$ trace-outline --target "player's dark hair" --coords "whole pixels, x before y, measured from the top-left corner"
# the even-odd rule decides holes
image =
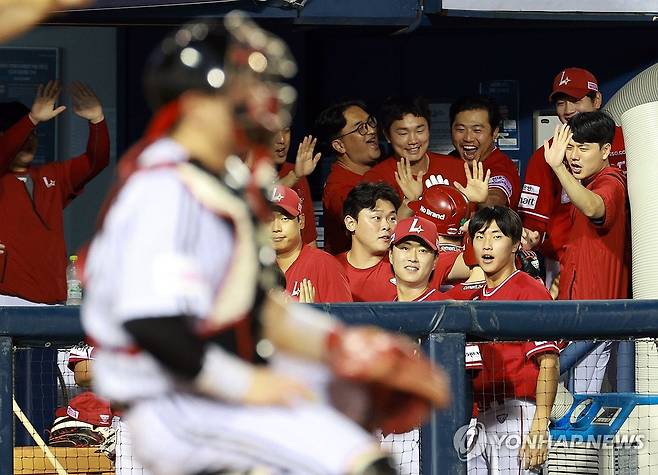
[[[449,112],[450,124],[452,128],[456,117],[460,112],[475,110],[487,110],[489,123],[493,131],[499,126],[501,118],[498,105],[493,98],[481,95],[474,95],[472,96],[464,96],[459,98],[451,104]]]
[[[429,127],[431,124],[431,114],[427,100],[421,97],[388,97],[381,106],[379,115],[382,125],[382,129],[385,134],[389,135],[389,130],[394,121],[402,120],[405,115],[411,114],[417,117],[421,117],[426,119]]]
[[[469,234],[472,240],[476,233],[487,229],[493,221],[496,223],[503,234],[511,239],[515,243],[520,242],[522,234],[523,227],[520,216],[513,210],[507,207],[501,206],[490,206],[479,209],[470,219],[468,229]]]
[[[331,149],[330,144],[333,139],[340,135],[341,130],[346,126],[347,122],[344,113],[349,107],[359,107],[368,113],[365,103],[359,100],[347,100],[332,105],[323,110],[316,119],[314,126],[314,132],[319,141],[319,145],[326,150]]]
[[[384,182],[365,182],[357,185],[350,191],[343,205],[343,217],[350,216],[357,220],[359,212],[364,209],[374,209],[378,200],[389,201],[397,211],[401,203],[400,197],[392,186]]]
[[[568,122],[572,132],[574,141],[580,143],[597,143],[601,148],[606,144],[612,144],[616,130],[616,126],[613,119],[605,112],[598,110],[596,111],[579,113],[572,117]]]
[[[15,124],[26,115],[30,112],[29,108],[20,102],[16,101],[4,102],[0,103],[0,132],[4,132]]]

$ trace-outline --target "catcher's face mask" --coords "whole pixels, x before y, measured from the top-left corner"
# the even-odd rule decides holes
[[[227,93],[235,106],[235,123],[238,152],[250,150],[255,153],[256,160],[269,153],[269,148],[275,134],[290,125],[293,109],[297,95],[296,90],[284,82],[296,74],[297,66],[285,43],[278,37],[262,29],[247,17],[244,13],[235,11],[226,16],[224,24],[229,37],[225,66],[228,80]]]

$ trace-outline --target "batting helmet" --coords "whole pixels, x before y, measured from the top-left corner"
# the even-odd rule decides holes
[[[438,234],[446,236],[460,236],[464,233],[459,229],[464,220],[468,219],[469,208],[467,199],[460,191],[453,187],[448,185],[434,185],[424,191],[423,196],[417,201],[409,203],[409,207],[417,214],[425,217],[433,222],[437,226]]]

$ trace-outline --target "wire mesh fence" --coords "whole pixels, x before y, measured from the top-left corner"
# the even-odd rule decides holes
[[[463,323],[464,317],[429,322],[427,326],[439,330],[422,340],[435,342],[428,353],[448,370],[454,383],[453,407],[437,416],[451,419],[433,419],[430,427],[404,434],[386,435],[381,444],[394,455],[399,472],[404,474],[467,473],[507,473],[504,463],[522,465],[521,453],[529,434],[542,432],[537,427],[538,399],[549,399],[551,406],[550,422],[544,442],[546,461],[541,467],[544,474],[563,473],[641,474],[658,473],[658,352],[654,338],[647,338],[649,320],[638,321],[632,328],[617,330],[621,336],[637,333],[638,337],[599,341],[536,341],[519,337],[516,341],[492,342],[503,330],[488,330],[485,325],[496,315],[496,325],[511,328],[506,335],[576,336],[581,336],[557,318],[554,329],[543,323],[521,329],[504,321],[509,316],[496,309],[479,320]],[[13,413],[13,474],[57,473],[58,464],[68,473],[113,473],[143,475],[142,469],[132,455],[126,431],[121,430],[120,420],[105,406],[90,402],[84,382],[84,371],[76,375],[76,366],[86,358],[71,358],[73,345],[55,348],[45,344],[43,338],[33,344],[17,339],[12,351],[13,393],[16,404]],[[403,308],[380,307],[373,314],[400,330],[415,324],[413,335],[418,336],[421,325],[416,319],[394,320]],[[482,336],[468,345],[477,345],[481,365],[475,368],[473,351],[464,359],[464,333],[476,334],[467,328],[476,328]],[[555,346],[560,350],[561,367],[557,379],[541,371],[543,363],[552,359],[543,355],[556,355]],[[113,429],[115,461],[100,447]],[[509,321],[520,322],[529,313],[510,305]],[[84,427],[81,423],[92,407],[103,408]],[[449,342],[458,342],[461,333],[461,356],[456,349],[441,353]],[[614,322],[613,313],[596,315],[596,321]],[[61,436],[53,439],[53,429],[60,417]],[[460,403],[469,409],[462,416],[455,412]],[[445,462],[450,456],[462,461],[456,465]],[[630,320],[630,314],[617,312],[617,318]],[[350,308],[351,314],[363,319],[364,314]],[[470,311],[490,308],[483,306],[466,307]],[[595,317],[589,324],[596,335]],[[73,446],[80,441],[87,442],[87,447]],[[444,333],[440,326],[448,327],[452,332]],[[432,471],[427,469],[428,461],[433,461]],[[426,318],[436,318],[433,309]],[[468,383],[460,387],[459,377]],[[558,315],[562,306],[554,304]],[[417,306],[419,314],[427,307]],[[65,429],[75,429],[75,436]],[[72,352],[85,352],[79,347]]]

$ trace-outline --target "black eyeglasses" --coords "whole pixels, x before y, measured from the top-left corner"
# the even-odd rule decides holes
[[[356,128],[349,132],[339,136],[335,137],[334,140],[339,139],[348,135],[358,132],[362,136],[366,136],[369,131],[369,127],[376,130],[377,125],[377,121],[374,116],[370,115],[365,121],[359,124]]]

